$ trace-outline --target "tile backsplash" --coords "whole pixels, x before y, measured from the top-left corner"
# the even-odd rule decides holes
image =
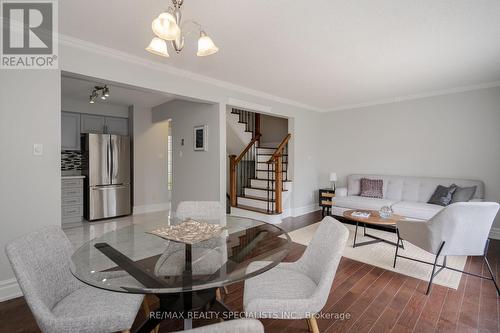
[[[82,170],[82,153],[79,151],[67,151],[63,150],[62,152],[61,150],[61,171],[78,170]]]

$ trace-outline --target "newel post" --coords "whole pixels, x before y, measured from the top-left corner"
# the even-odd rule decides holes
[[[237,205],[237,183],[236,162],[236,155],[231,155],[229,156],[230,162],[230,203],[232,207],[236,207]]]
[[[274,165],[275,175],[274,180],[275,178],[275,211],[278,215],[282,213],[282,161],[282,156],[280,152],[275,158]]]

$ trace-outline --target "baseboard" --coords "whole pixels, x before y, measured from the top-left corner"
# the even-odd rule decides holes
[[[315,203],[310,205],[294,208],[291,209],[291,214],[289,214],[293,217],[296,217],[310,213],[316,211],[320,210],[320,209],[317,203]]]
[[[6,301],[15,298],[22,296],[22,293],[20,289],[16,279],[12,278],[7,280],[0,281],[0,302]]]
[[[490,231],[490,235],[489,236],[490,238],[500,240],[500,227],[492,227]]]
[[[170,208],[170,203],[161,203],[159,204],[155,204],[138,206],[134,206],[133,209],[133,215],[140,214],[155,212],[169,210]]]

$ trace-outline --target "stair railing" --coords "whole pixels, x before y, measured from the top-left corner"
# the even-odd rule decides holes
[[[246,187],[250,187],[250,182],[252,178],[255,178],[257,155],[257,146],[261,135],[256,134],[242,152],[238,156],[234,155],[229,155],[230,163],[230,202],[232,207],[237,207],[237,197],[243,195],[244,189]]]
[[[283,182],[288,180],[288,143],[291,137],[290,132],[281,142],[267,162],[267,212],[272,213],[281,214],[283,211],[282,202]]]

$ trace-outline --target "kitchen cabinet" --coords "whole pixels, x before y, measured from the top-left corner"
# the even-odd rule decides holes
[[[105,133],[104,128],[105,130],[105,117],[100,116],[96,115],[86,114],[81,114],[81,133],[96,133],[101,134]]]
[[[113,134],[127,136],[129,133],[128,126],[128,119],[126,118],[110,117],[105,117],[105,128],[108,134]]]
[[[76,113],[66,112],[61,112],[61,149],[63,150],[80,151],[80,114]]]
[[[83,217],[83,187],[84,183],[83,180],[84,176],[78,176],[74,177],[63,177],[61,183],[61,213],[62,223],[68,223],[81,222]]]
[[[119,135],[123,135],[125,136],[129,134],[128,125],[128,118],[110,117],[87,114],[81,114],[81,133],[96,133],[101,134],[106,133]]]

